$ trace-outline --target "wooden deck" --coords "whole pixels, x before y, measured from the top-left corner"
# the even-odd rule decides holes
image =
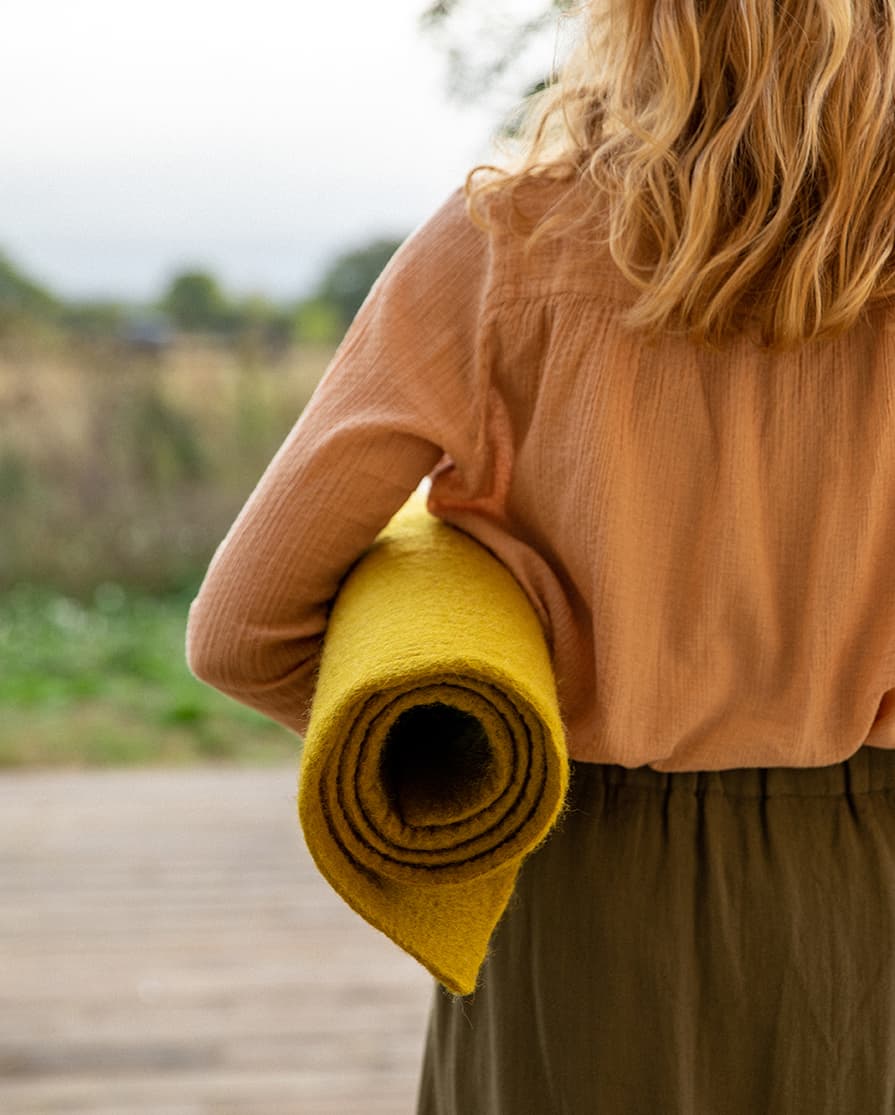
[[[185,771],[8,774],[0,777],[0,1113],[15,1115],[412,1115],[433,980],[424,969],[350,910],[320,876],[305,846],[296,817],[296,772],[291,768],[261,771],[204,768]]]

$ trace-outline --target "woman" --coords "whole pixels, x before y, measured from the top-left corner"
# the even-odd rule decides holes
[[[895,275],[895,10],[868,0],[769,0],[670,7],[651,0],[630,0],[615,9],[584,2],[578,43],[554,82],[528,102],[509,167],[477,167],[393,257],[357,315],[315,394],[218,550],[189,616],[188,657],[196,675],[300,733],[306,729],[328,608],[346,571],[425,476],[430,511],[480,540],[511,569],[539,613],[551,650],[572,767],[568,813],[524,864],[473,994],[456,998],[435,985],[418,1097],[417,1115],[804,1115],[895,1112],[895,352],[890,326]]]

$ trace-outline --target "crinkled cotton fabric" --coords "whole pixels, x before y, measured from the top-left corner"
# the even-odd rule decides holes
[[[610,250],[569,235],[540,242],[526,259],[499,201],[493,234],[472,222],[460,187],[404,241],[370,291],[307,405],[215,554],[189,614],[188,661],[198,677],[301,734],[306,731],[329,606],[347,570],[425,477],[429,479],[428,510],[479,540],[510,569],[539,616],[552,656],[570,756],[576,760],[683,771],[744,767],[817,766],[842,760],[862,745],[895,748],[895,311],[884,303],[841,337],[770,355],[743,333],[720,352],[702,351],[677,334],[648,345],[619,321],[638,293],[615,266]],[[532,178],[519,196],[522,231],[559,202],[561,184]]]

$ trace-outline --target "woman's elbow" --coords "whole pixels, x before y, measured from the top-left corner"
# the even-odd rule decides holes
[[[226,633],[227,626],[220,615],[216,616],[206,607],[200,596],[191,604],[188,615],[185,640],[186,662],[191,673],[199,680],[215,688],[224,689],[232,687],[241,671],[240,661],[243,656],[237,639]]]
[[[198,679],[232,696],[260,693],[305,683],[304,677],[319,658],[326,621],[326,605],[310,606],[288,615],[269,616],[244,609],[228,610],[200,592],[189,609],[186,631],[186,662],[192,674]]]

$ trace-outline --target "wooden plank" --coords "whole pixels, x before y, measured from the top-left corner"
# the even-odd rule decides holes
[[[0,1110],[5,1115],[129,1115],[245,1115],[274,1112],[290,1115],[412,1115],[433,981],[423,968],[351,911],[320,876],[304,844],[296,814],[295,769],[255,770],[217,767],[186,770],[9,773],[0,777]]]

